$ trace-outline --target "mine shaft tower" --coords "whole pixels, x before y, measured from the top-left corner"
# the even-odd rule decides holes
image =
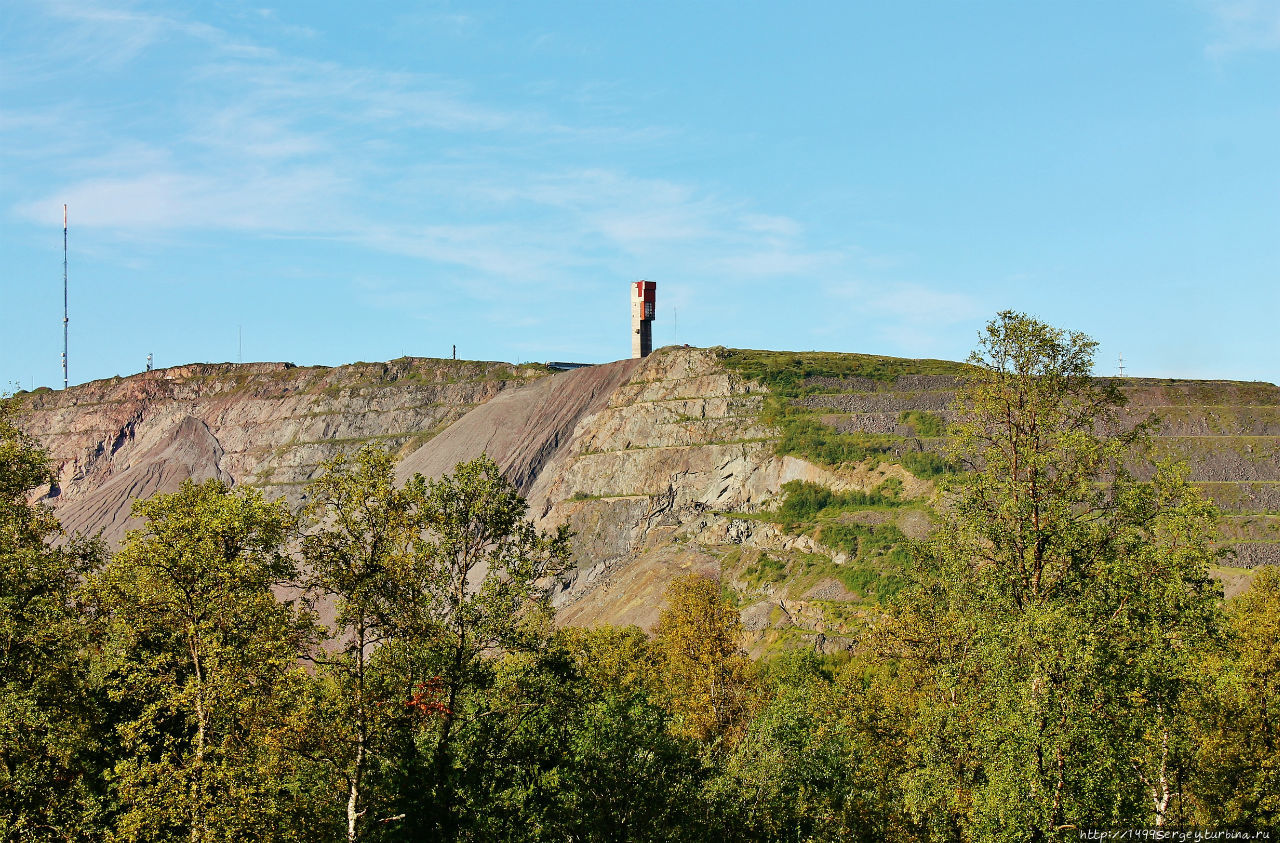
[[[632,340],[632,358],[640,358],[648,356],[652,350],[652,325],[656,312],[656,282],[642,281],[632,283],[631,308]]]

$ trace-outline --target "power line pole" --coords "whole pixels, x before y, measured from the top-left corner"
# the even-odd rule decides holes
[[[64,390],[69,386],[68,368],[69,338],[68,280],[68,240],[67,205],[64,203],[64,317],[63,321],[64,331],[64,350],[62,354],[62,366],[64,378]]]

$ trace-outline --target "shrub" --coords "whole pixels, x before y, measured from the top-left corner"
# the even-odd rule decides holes
[[[756,563],[744,570],[743,577],[751,586],[757,586],[781,582],[786,576],[786,565],[780,560],[775,559],[763,553]]]
[[[930,438],[942,437],[946,435],[947,424],[945,419],[937,414],[923,411],[905,410],[899,414],[899,423],[909,426],[912,430],[914,436]]]
[[[853,490],[837,493],[822,485],[808,481],[791,481],[783,485],[782,490],[786,496],[778,511],[781,516],[789,522],[813,521],[823,513],[832,514],[836,512],[880,506],[897,506],[903,503],[899,497],[902,487],[901,481],[896,478],[891,478],[872,492]]]

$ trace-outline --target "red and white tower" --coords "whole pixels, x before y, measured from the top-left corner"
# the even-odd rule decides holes
[[[632,358],[648,357],[652,350],[652,325],[656,312],[656,282],[642,281],[632,283],[631,305],[632,325]]]

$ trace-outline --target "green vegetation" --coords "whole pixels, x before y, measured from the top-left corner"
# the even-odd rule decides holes
[[[1280,712],[1274,703],[1280,696],[1280,567],[1266,565],[1258,570],[1249,589],[1227,608],[1226,626],[1234,646],[1208,655],[1203,678],[1205,692],[1194,701],[1192,710],[1197,734],[1195,775],[1196,791],[1202,795],[1205,820],[1217,827],[1280,826],[1280,753],[1276,752],[1275,736],[1280,734]]]
[[[847,433],[837,431],[822,422],[818,413],[810,409],[791,406],[783,399],[771,395],[765,402],[761,421],[779,428],[782,433],[776,448],[779,455],[794,455],[821,465],[834,466],[870,461],[872,467],[883,461],[895,462],[922,478],[938,477],[954,471],[949,462],[937,453],[909,449],[910,440],[900,436],[857,432]]]
[[[782,586],[782,593],[794,599],[802,599],[808,591],[825,579],[833,579],[865,600],[877,603],[887,602],[909,584],[911,566],[910,543],[894,525],[887,524],[868,527],[860,525],[833,525],[822,529],[825,543],[827,530],[833,531],[839,544],[836,548],[847,553],[850,559],[842,564],[823,553],[791,552],[776,556],[763,552],[756,560],[745,565],[736,575],[736,580],[745,587],[741,596],[734,592],[732,602],[749,602]],[[727,570],[737,565],[738,556],[729,553],[721,562]]]
[[[870,493],[856,490],[835,492],[822,485],[802,480],[789,481],[781,487],[785,497],[777,512],[781,523],[792,523],[811,522],[840,513],[876,507],[896,507],[906,502],[901,498],[902,482],[896,478],[889,478]]]
[[[113,769],[113,792],[120,804],[116,824],[124,836],[161,837],[184,832],[197,839],[250,837],[259,823],[297,823],[289,798],[279,799],[275,777],[263,775],[262,765],[279,766],[282,777],[292,778],[299,772],[289,760],[261,750],[260,741],[288,722],[287,700],[306,686],[306,677],[296,658],[312,638],[311,618],[276,599],[270,588],[290,576],[295,565],[281,550],[293,520],[281,501],[268,503],[252,489],[234,494],[219,480],[198,484],[186,481],[178,492],[135,503],[134,514],[147,520],[146,529],[132,531],[119,551],[87,587],[95,605],[95,636],[105,646],[94,670],[117,708],[120,758]]]
[[[830,466],[857,463],[869,460],[875,463],[892,454],[905,440],[896,436],[861,433],[841,433],[822,423],[814,411],[790,406],[771,396],[766,402],[762,420],[780,429],[781,437],[777,446],[777,454],[798,456],[819,464]]]
[[[912,429],[914,436],[929,438],[945,437],[947,426],[945,419],[940,415],[923,411],[906,410],[899,413],[898,422],[908,426]]]
[[[103,564],[104,549],[93,541],[56,545],[61,530],[47,509],[28,504],[28,493],[51,479],[44,453],[16,427],[17,401],[0,398],[0,839],[49,838],[38,828],[93,830],[105,805],[109,804],[110,747],[115,743],[108,700],[94,687],[88,653],[93,634],[85,621],[86,601],[80,586],[84,578]]]
[[[742,576],[749,586],[756,588],[781,582],[787,577],[787,568],[785,563],[766,554],[762,554],[756,563],[747,567],[743,571]]]
[[[1024,315],[1004,312],[990,326],[971,360],[980,372],[960,391],[957,447],[979,466],[920,555],[919,586],[902,597],[885,628],[887,646],[901,654],[902,671],[919,690],[912,726],[922,746],[943,747],[905,787],[918,820],[940,830],[950,825],[967,838],[1016,839],[1047,839],[1062,827],[1173,826],[1190,821],[1196,810],[1179,786],[1194,770],[1194,723],[1186,716],[1198,694],[1192,679],[1221,639],[1220,590],[1208,574],[1215,512],[1185,480],[1185,470],[1158,464],[1150,484],[1132,480],[1123,467],[1144,432],[1105,436],[1123,399],[1112,385],[1091,378],[1094,343],[1081,334],[1058,331]]]
[[[897,527],[891,524],[868,526],[857,524],[830,524],[822,528],[819,535],[824,544],[844,551],[850,555],[868,558],[883,558],[892,562],[904,570],[909,566],[908,539]]]
[[[743,721],[753,668],[740,651],[742,629],[739,613],[723,601],[720,584],[710,577],[692,574],[673,580],[667,591],[667,606],[661,614],[655,631],[654,646],[663,669],[668,703],[674,716],[674,732],[704,743],[723,739]]]
[[[785,582],[787,592],[797,598],[824,578],[833,578],[866,599],[881,602],[887,601],[906,586],[911,565],[910,542],[898,527],[891,523],[867,525],[848,521],[847,517],[854,513],[879,510],[887,512],[919,505],[901,497],[902,482],[892,476],[871,492],[852,491],[838,492],[808,481],[791,481],[783,485],[785,496],[777,512],[753,515],[751,520],[766,520],[780,525],[793,535],[810,535],[826,546],[850,557],[845,564],[838,564],[828,556],[816,553],[790,553],[786,559],[763,554],[740,570],[738,577],[750,592],[762,592]],[[741,551],[736,548],[721,559],[724,570],[732,570],[740,564]]]
[[[888,383],[905,374],[961,376],[970,370],[968,365],[936,360],[921,360],[815,352],[789,353],[726,349],[718,349],[719,359],[728,367],[769,387],[770,392],[761,406],[760,420],[780,430],[777,454],[797,456],[822,465],[835,466],[870,461],[873,467],[881,461],[896,462],[920,478],[938,477],[953,472],[953,468],[943,456],[923,449],[909,438],[893,435],[838,431],[823,422],[817,410],[797,405],[794,399],[817,393],[838,391],[838,387],[813,379],[865,378]],[[935,438],[945,435],[945,421],[935,414],[909,410],[899,418],[902,423],[911,425],[917,437]]]
[[[942,455],[927,451],[908,451],[900,456],[899,461],[902,466],[916,476],[925,479],[940,477],[955,473],[955,466]]]
[[[719,348],[715,351],[722,362],[744,376],[768,386],[772,392],[790,397],[831,390],[807,381],[816,378],[865,378],[890,384],[903,375],[935,375],[963,377],[971,372],[969,365],[943,360],[898,358],[872,355],[822,352],[783,352]]]
[[[839,568],[834,574],[846,588],[866,598],[884,602],[890,600],[906,587],[910,581],[901,573],[889,573],[874,567],[858,565]]]
[[[909,540],[894,524],[866,525],[851,523],[837,523],[823,526],[817,537],[826,546],[845,552],[852,559],[849,564],[837,567],[834,574],[846,587],[868,599],[886,602],[907,586],[912,563]]]
[[[948,843],[1077,839],[1084,828],[1275,829],[1280,821],[1280,572],[1262,568],[1244,595],[1227,605],[1209,574],[1216,515],[1174,465],[1156,465],[1147,483],[1127,475],[1124,464],[1140,436],[1103,436],[1118,395],[1088,375],[1093,342],[1007,312],[990,325],[961,400],[956,448],[981,470],[964,477],[931,540],[914,544],[892,520],[913,512],[894,479],[869,492],[835,492],[810,483],[789,484],[781,511],[766,516],[853,557],[845,566],[822,554],[735,547],[721,558],[752,587],[804,590],[833,577],[869,602],[807,606],[771,600],[768,621],[815,611],[832,632],[859,636],[856,651],[820,656],[814,636],[791,625],[766,633],[792,651],[755,663],[742,652],[743,620],[721,580],[690,574],[670,583],[654,636],[633,628],[556,629],[549,599],[569,554],[567,531],[540,535],[525,518],[525,503],[484,457],[432,483],[418,476],[396,487],[394,456],[375,446],[328,462],[300,519],[248,488],[194,482],[136,505],[143,523],[111,557],[98,543],[67,539],[30,493],[49,479],[43,454],[13,424],[14,404],[0,401],[0,839],[97,841],[759,841]]]

